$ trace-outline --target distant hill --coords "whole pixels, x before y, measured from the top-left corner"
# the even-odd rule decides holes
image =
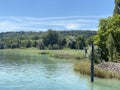
[[[93,36],[96,35],[96,31],[84,30],[76,30],[64,31],[60,31],[50,30],[52,31],[51,35],[50,33],[48,38],[48,36],[46,36],[47,35],[49,31],[43,32],[42,31],[38,32],[33,32],[31,31],[27,32],[23,31],[17,32],[8,32],[0,33],[0,49],[15,48],[23,48],[36,47],[42,49],[46,49],[44,48],[51,49],[62,49],[64,47],[68,47],[72,49],[76,49],[78,48],[80,49],[84,47],[85,47],[86,40],[88,40],[88,38]],[[49,42],[54,42],[55,40],[56,38],[57,40],[55,44],[51,46],[51,43]],[[51,39],[51,37],[53,38],[55,39]],[[46,38],[45,40],[45,35],[46,37]],[[81,48],[79,48],[80,46]],[[45,43],[46,42],[48,43]]]
[[[19,39],[38,39],[42,38],[42,37],[45,32],[39,31],[41,32],[34,32],[30,31],[26,32],[24,31],[20,31],[18,32],[8,32],[0,33],[0,39],[4,38],[8,39],[6,38],[12,39],[16,39],[14,38]],[[62,31],[56,31],[59,32],[60,35],[63,36],[80,36],[78,35],[85,37],[86,38],[96,35],[96,31],[84,30],[71,30],[67,31],[66,30]]]
[[[63,35],[67,36],[65,35],[72,36],[80,36],[78,35],[85,37],[86,38],[96,35],[96,31],[84,30],[71,30],[69,31],[60,31],[58,32],[62,35]]]

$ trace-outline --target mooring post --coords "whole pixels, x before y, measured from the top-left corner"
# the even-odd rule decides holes
[[[92,41],[92,45],[91,58],[91,82],[94,82],[94,46]]]

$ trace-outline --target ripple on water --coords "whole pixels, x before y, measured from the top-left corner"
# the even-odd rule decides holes
[[[0,53],[0,58],[2,58],[2,61],[0,61],[0,90],[104,90],[120,90],[120,82],[116,80],[107,80],[103,79],[95,78],[95,83],[93,84],[91,84],[90,79],[91,78],[87,76],[83,76],[78,73],[74,72],[73,67],[73,61],[64,60],[58,59],[52,59],[45,56],[33,55],[24,55],[24,56],[21,54],[8,54],[6,53],[5,55]]]

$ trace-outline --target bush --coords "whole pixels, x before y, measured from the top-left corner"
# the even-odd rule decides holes
[[[55,44],[52,46],[53,51],[54,50],[58,50],[59,49],[59,45]]]
[[[40,51],[41,50],[44,50],[45,49],[44,44],[42,41],[40,41],[38,46],[39,46]]]

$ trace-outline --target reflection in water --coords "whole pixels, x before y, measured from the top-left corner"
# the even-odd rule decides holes
[[[0,90],[104,90],[120,90],[120,81],[115,80],[103,79],[95,78],[95,82],[93,83],[90,82],[90,77],[88,76],[80,75],[80,73],[76,72],[73,71],[73,66],[75,61],[68,60],[54,59],[49,57],[45,55],[31,55],[19,53],[4,53],[0,52]]]
[[[94,83],[91,83],[91,90],[94,90]]]

